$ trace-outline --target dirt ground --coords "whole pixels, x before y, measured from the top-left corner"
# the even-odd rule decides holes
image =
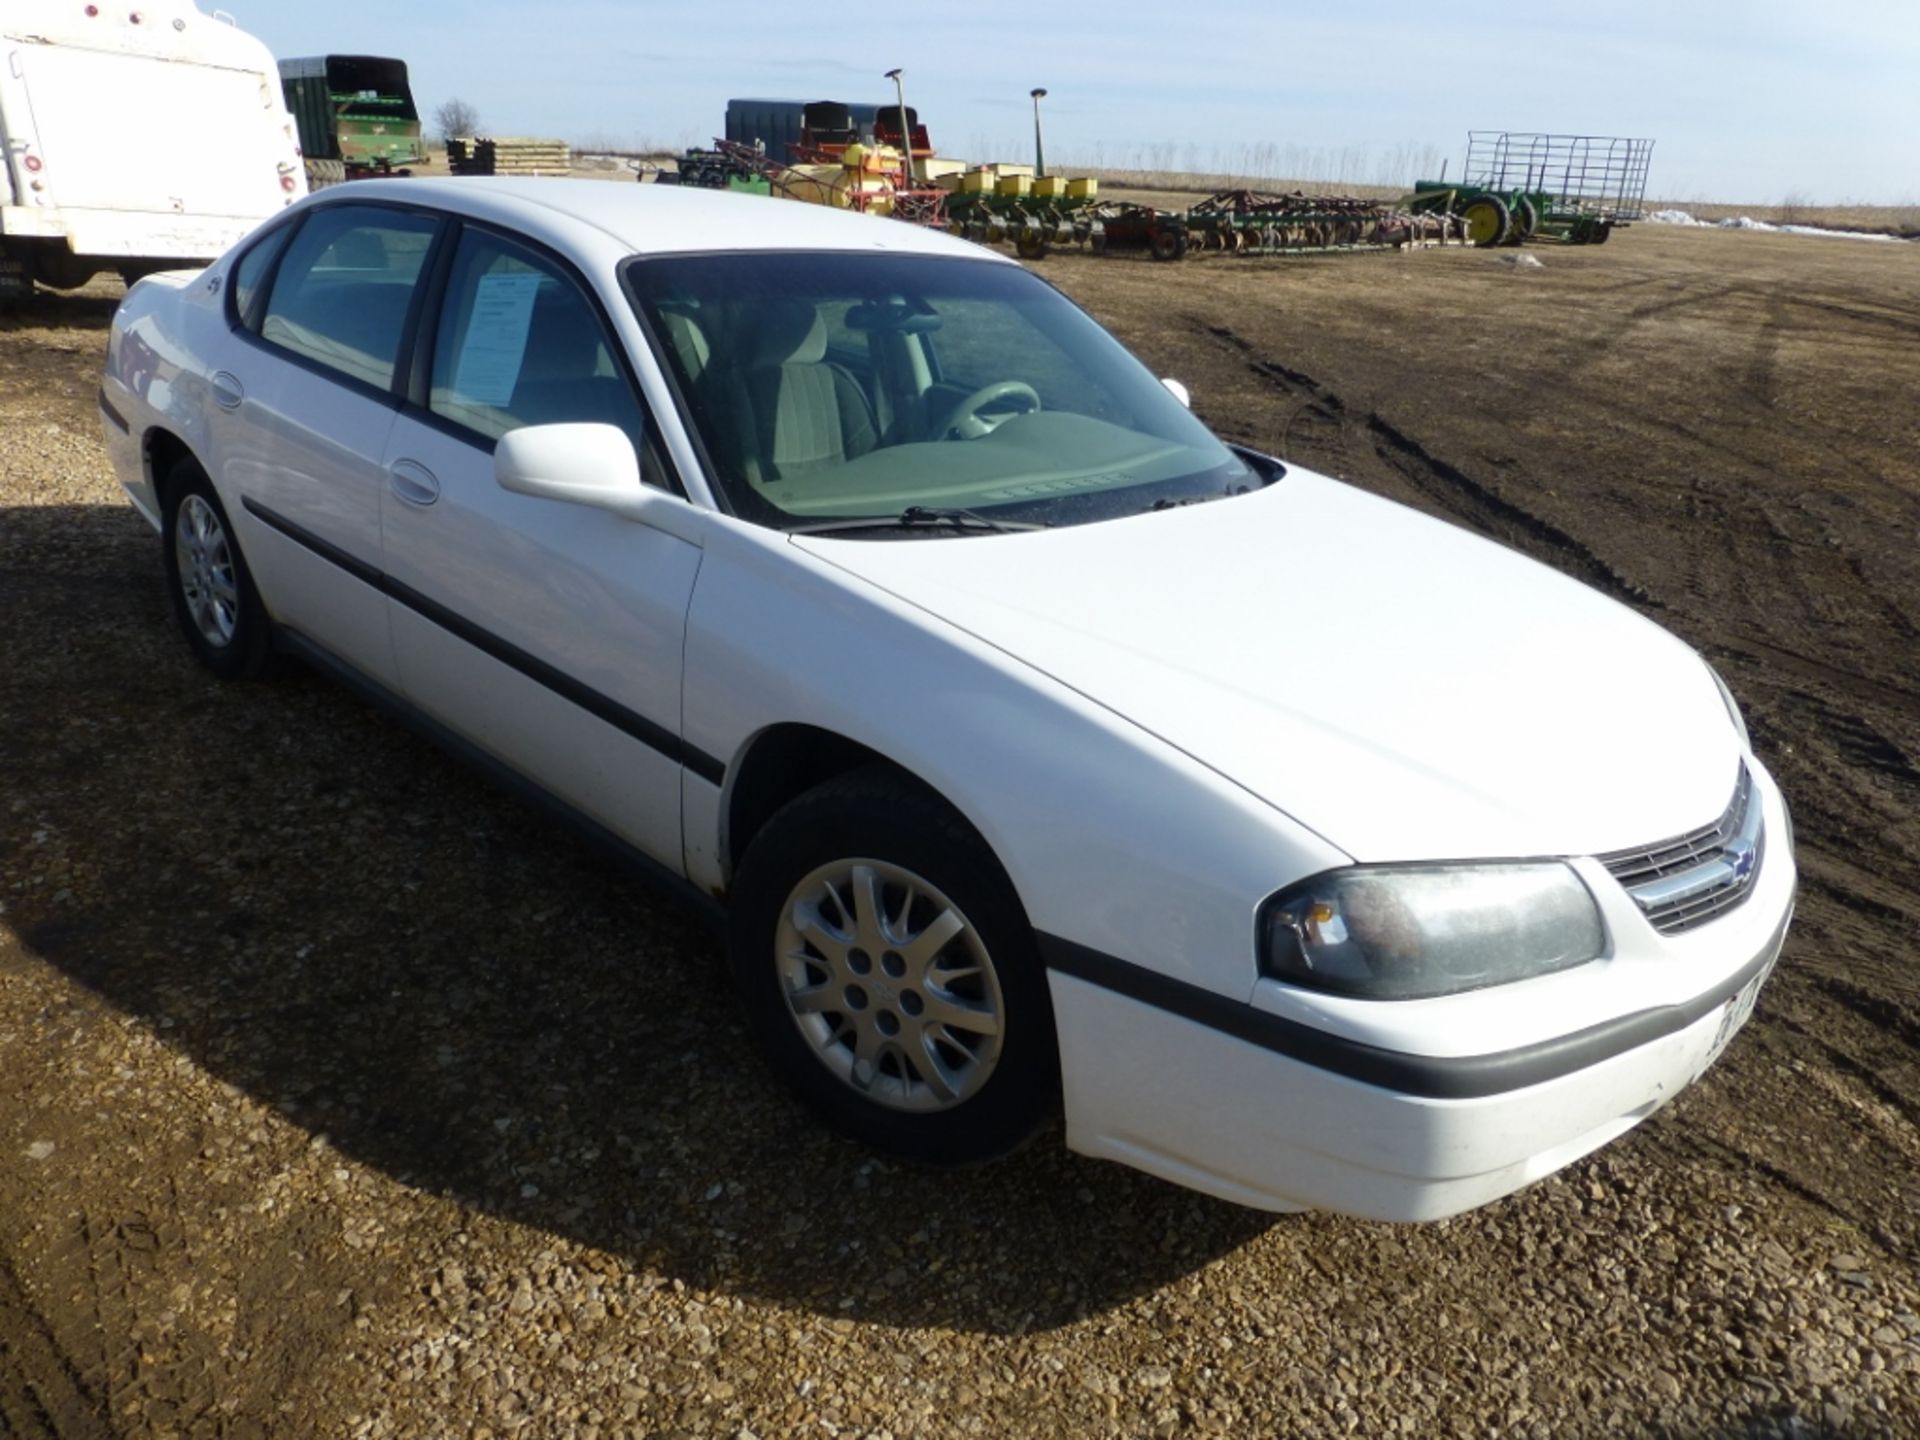
[[[880,1162],[817,1131],[756,1066],[716,974],[717,944],[688,917],[395,725],[315,677],[223,688],[197,670],[171,627],[154,538],[119,498],[100,449],[93,399],[112,293],[45,299],[0,322],[0,1436],[693,1436],[1920,1435],[1920,249],[1640,226],[1594,249],[1464,252],[1311,261],[1052,257],[1044,271],[1193,396],[1217,430],[1490,534],[1631,603],[1699,646],[1727,676],[1794,808],[1804,888],[1783,964],[1722,1064],[1663,1113],[1582,1164],[1484,1211],[1421,1229],[1250,1213],[1066,1153],[1054,1134],[996,1167],[942,1176]]]

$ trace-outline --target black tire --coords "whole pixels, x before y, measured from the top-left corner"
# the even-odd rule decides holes
[[[730,957],[737,993],[759,1047],[772,1069],[836,1130],[877,1149],[920,1163],[953,1165],[986,1161],[1017,1147],[1055,1107],[1059,1081],[1055,1034],[1047,981],[1025,912],[1000,865],[982,839],[939,797],[881,766],[835,779],[787,804],[754,838],[736,877],[731,910]],[[878,866],[919,883],[917,910],[902,913],[901,935],[951,909],[966,927],[932,952],[939,958],[918,972],[890,947],[874,958],[854,939],[838,973],[826,947],[780,944],[801,887],[845,865]],[[937,1108],[903,1109],[914,1086],[931,1096],[914,1042],[939,1052],[978,1087]],[[939,986],[946,974],[999,1023],[992,1040],[940,1025],[929,1007],[956,994]],[[890,1016],[898,1042],[884,1042],[864,1090],[855,1086],[857,1022],[880,1027]],[[804,1020],[788,1002],[789,991],[816,988],[832,998]],[[905,902],[905,888],[882,875],[880,915]],[[997,1050],[977,1072],[967,1062],[997,1043]],[[852,935],[860,928],[843,909],[838,922]],[[962,1037],[978,1048],[961,1050]]]
[[[1038,261],[1046,257],[1050,247],[1047,236],[1039,227],[1030,225],[1022,228],[1016,233],[1015,242],[1016,251],[1022,259]]]
[[[1190,243],[1186,230],[1182,227],[1167,226],[1156,228],[1149,232],[1149,244],[1151,257],[1157,261],[1173,261],[1181,259],[1187,252]]]
[[[192,460],[182,459],[171,468],[162,484],[162,552],[170,600],[183,635],[201,663],[223,680],[264,679],[277,670],[271,623],[251,578],[230,520],[204,471]],[[197,507],[204,506],[224,536],[224,565],[216,554],[207,568],[183,578],[180,533],[184,513]],[[222,581],[232,604],[220,607],[231,614],[230,634],[222,641],[208,631],[220,626],[197,619],[190,591],[207,585],[209,575]]]
[[[328,159],[308,158],[303,161],[309,192],[346,182],[346,170],[344,161],[340,159]]]
[[[20,302],[31,300],[35,292],[34,271],[31,252],[24,250],[17,251],[0,238],[0,305],[11,301]]]
[[[1538,232],[1540,219],[1538,207],[1530,196],[1522,194],[1517,196],[1511,209],[1513,224],[1513,238],[1508,242],[1516,244],[1532,239]]]
[[[1568,237],[1571,244],[1604,244],[1611,230],[1611,222],[1594,216],[1582,216],[1573,223]]]
[[[1504,199],[1491,192],[1472,197],[1461,206],[1459,212],[1466,221],[1468,237],[1471,243],[1480,248],[1490,248],[1502,244],[1510,231],[1512,222],[1510,209]]]

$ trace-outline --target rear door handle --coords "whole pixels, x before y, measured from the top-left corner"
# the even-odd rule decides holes
[[[244,388],[238,378],[229,372],[223,370],[212,373],[209,382],[215,401],[221,408],[229,410],[238,409],[244,398]]]
[[[389,486],[396,497],[409,504],[420,507],[430,506],[436,502],[441,492],[440,481],[424,466],[407,458],[394,461],[389,470]]]

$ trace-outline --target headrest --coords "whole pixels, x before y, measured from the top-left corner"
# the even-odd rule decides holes
[[[599,326],[587,303],[572,286],[545,282],[538,288],[531,312],[519,376],[520,380],[568,380],[589,378],[595,374],[602,349]]]
[[[710,344],[701,326],[689,315],[677,310],[661,308],[660,315],[667,336],[677,353],[688,380],[698,380],[704,371],[711,356]]]
[[[786,364],[815,364],[824,359],[827,346],[826,326],[814,306],[801,301],[779,301],[753,309],[749,321],[749,350],[752,368],[780,366]]]

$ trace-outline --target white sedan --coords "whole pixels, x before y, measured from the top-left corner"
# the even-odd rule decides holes
[[[288,654],[351,684],[725,918],[740,1002],[771,1066],[833,1125],[889,1152],[940,1162],[995,1156],[1063,1107],[1069,1145],[1248,1205],[1424,1220],[1466,1210],[1549,1174],[1642,1120],[1703,1072],[1747,1015],[1781,948],[1796,885],[1789,816],[1723,685],[1690,648],[1612,600],[1489,542],[1275,459],[1223,444],[1089,316],[1015,262],[913,226],[760,199],[596,182],[402,181],[335,187],[292,208],[206,271],[146,279],[115,317],[101,399],[109,450],[131,500],[154,526],[186,642],[221,677],[259,677]]]

